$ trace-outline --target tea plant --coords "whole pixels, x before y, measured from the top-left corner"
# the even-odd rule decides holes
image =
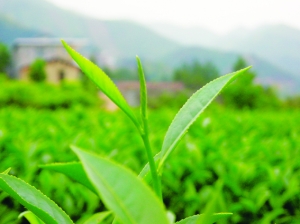
[[[147,95],[145,79],[141,62],[137,56],[138,71],[140,82],[140,96],[141,102],[140,111],[141,115],[140,119],[137,118],[118,89],[106,74],[98,67],[83,57],[64,42],[63,43],[65,48],[81,69],[100,89],[105,94],[126,114],[136,127],[144,143],[148,161],[138,178],[133,172],[122,166],[110,160],[85,151],[75,146],[71,146],[73,152],[77,155],[79,162],[56,164],[51,164],[43,167],[46,169],[54,170],[64,174],[83,185],[100,197],[105,205],[111,211],[98,213],[85,222],[86,224],[91,223],[99,223],[109,216],[115,217],[113,223],[122,223],[129,224],[133,223],[144,224],[151,224],[155,223],[164,224],[174,223],[174,217],[167,212],[162,200],[161,182],[160,177],[162,173],[165,162],[173,151],[189,128],[204,110],[220,92],[227,85],[239,75],[246,71],[248,68],[223,76],[209,83],[194,94],[185,104],[177,114],[168,129],[164,139],[161,151],[155,156],[153,156],[149,136],[147,106]],[[0,187],[16,200],[26,207],[29,211],[21,214],[33,224],[40,223],[73,223],[67,214],[58,206],[52,201],[32,186],[13,176],[8,175],[8,170],[0,174]],[[177,222],[178,224],[193,223],[213,223],[219,219],[228,217],[232,213],[221,213],[213,214],[214,206],[219,194],[215,194],[211,201],[206,207],[203,215],[197,215],[186,218]],[[221,191],[222,183],[217,182],[217,192]],[[146,182],[151,183],[153,189],[150,188]]]

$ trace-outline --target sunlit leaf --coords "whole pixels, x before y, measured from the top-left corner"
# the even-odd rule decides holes
[[[88,177],[94,186],[107,208],[109,208],[123,224],[154,224],[152,223],[168,224],[168,221],[165,208],[153,191],[130,171],[123,167],[108,160],[86,152],[76,147],[72,147],[73,151],[77,154],[86,172]]]
[[[220,92],[222,89],[234,79],[249,69],[250,67],[222,76],[212,81],[203,87],[191,96],[180,110],[176,115],[168,129],[163,142],[161,153],[161,159],[159,165],[159,169],[163,164],[164,162],[177,145],[188,129],[195,121],[198,117]]]
[[[17,217],[20,219],[23,217],[25,217],[30,224],[44,224],[44,222],[42,221],[37,217],[30,211],[26,211],[22,213]]]
[[[145,77],[143,70],[143,68],[140,60],[138,56],[136,56],[137,63],[138,67],[138,71],[140,83],[140,98],[141,104],[140,102],[141,112],[142,118],[147,119],[147,91]]]
[[[2,174],[0,174],[0,188],[7,192],[8,194],[36,215],[40,219],[44,222],[48,224],[59,224],[63,223],[68,224],[73,223],[71,219],[67,216],[65,212],[51,200],[35,188],[31,186],[23,181],[13,176]]]
[[[119,90],[110,78],[97,66],[89,60],[84,57],[69,46],[66,42],[62,40],[62,43],[65,48],[70,55],[78,65],[85,74],[86,75],[99,87],[102,92],[116,104],[119,108],[123,110],[139,129],[139,124],[134,114],[128,104]]]
[[[101,221],[104,221],[110,214],[111,216],[111,212],[110,211],[106,211],[104,212],[100,212],[93,215],[87,220],[83,223],[86,224],[99,224],[103,222]]]
[[[6,170],[1,173],[3,174],[8,174],[10,172],[11,168],[10,168],[6,169]]]

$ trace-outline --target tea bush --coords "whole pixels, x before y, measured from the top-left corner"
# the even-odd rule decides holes
[[[228,211],[234,213],[229,223],[269,223],[263,219],[278,223],[293,223],[300,219],[300,211],[297,205],[299,199],[298,189],[300,176],[298,159],[300,151],[300,131],[299,127],[300,117],[298,111],[239,111],[224,109],[216,106],[210,108],[192,127],[166,164],[163,175],[163,192],[165,205],[180,218],[199,212],[209,200],[214,192],[213,183],[219,178],[224,179],[224,188],[217,206],[219,211]],[[0,109],[0,169],[4,171],[7,167],[12,166],[11,173],[16,175],[35,186],[55,201],[75,220],[105,208],[95,195],[62,175],[40,169],[37,165],[55,162],[75,161],[75,156],[69,151],[69,144],[75,144],[83,148],[88,148],[125,165],[138,172],[146,161],[146,157],[143,152],[143,145],[132,125],[127,123],[124,114],[117,112],[110,113],[101,110],[77,108],[56,111],[28,109],[9,107]],[[166,108],[161,110],[155,110],[149,114],[151,134],[150,139],[155,152],[161,147],[163,136],[171,119],[175,115],[175,111]],[[12,200],[5,194],[1,193],[0,224],[10,219],[10,223],[16,223],[16,216],[24,209]],[[110,146],[113,141],[115,146]]]
[[[69,108],[77,105],[86,106],[97,106],[101,105],[101,101],[97,95],[87,92],[81,87],[79,83],[63,83],[60,85],[54,85],[46,83],[36,83],[7,80],[6,81],[2,81],[0,91],[0,107],[8,106],[31,107],[39,109],[46,109]]]

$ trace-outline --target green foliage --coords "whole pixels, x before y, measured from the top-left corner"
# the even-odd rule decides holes
[[[283,213],[274,215],[271,222],[282,223],[289,223],[300,218],[297,204],[300,199],[297,185],[300,179],[299,167],[300,135],[300,113],[296,110],[285,111],[279,110],[273,111],[269,110],[241,111],[230,110],[216,106],[207,108],[204,114],[190,127],[189,131],[172,155],[166,162],[162,176],[163,183],[162,190],[166,207],[176,214],[176,220],[180,220],[188,216],[203,213],[203,209],[215,193],[215,188],[211,185],[218,179],[223,179],[224,185],[215,211],[230,212],[234,214],[227,223],[261,223],[262,218],[270,215],[274,210],[283,209]],[[17,175],[40,190],[65,210],[73,220],[85,219],[95,212],[104,210],[103,205],[92,192],[60,174],[39,168],[38,165],[59,162],[76,161],[75,155],[70,153],[69,144],[77,145],[82,148],[87,148],[100,155],[111,159],[132,169],[135,173],[139,173],[147,160],[142,143],[134,126],[129,124],[124,117],[121,111],[111,112],[106,112],[97,108],[72,108],[68,110],[36,110],[28,108],[0,107],[0,171],[12,167],[10,174]],[[149,112],[149,124],[151,144],[155,155],[161,147],[163,136],[175,114],[175,110],[166,108]],[[0,223],[16,223],[17,215],[24,210],[5,195],[0,193]]]
[[[86,92],[80,85],[72,84],[65,83],[59,86],[46,83],[29,83],[14,81],[8,81],[1,83],[0,94],[0,106],[10,106],[27,107],[31,107],[41,109],[49,109],[68,108],[76,106],[98,106],[102,104],[100,100],[95,93],[91,94]]]
[[[106,66],[103,70],[112,80],[121,81],[127,81],[138,80],[137,73],[136,75],[136,70],[124,67],[112,69],[107,67]]]
[[[9,51],[7,47],[7,46],[2,43],[0,43],[0,73],[4,73],[7,72],[7,69],[10,64],[11,60],[11,56]]]
[[[109,160],[83,151],[75,147],[71,147],[80,160],[82,167],[75,164],[75,169],[79,169],[83,168],[85,175],[81,170],[75,179],[82,179],[79,181],[85,185],[92,185],[99,196],[107,208],[111,209],[116,218],[114,222],[121,222],[125,224],[143,223],[157,223],[168,224],[169,220],[162,200],[161,183],[158,175],[167,158],[178,144],[187,130],[196,119],[225,86],[237,76],[243,73],[246,69],[218,78],[196,92],[185,104],[175,117],[168,130],[161,150],[158,159],[153,158],[149,137],[146,84],[142,66],[138,57],[137,59],[141,92],[141,122],[137,119],[120,92],[110,79],[103,71],[63,42],[63,45],[82,70],[115,104],[119,106],[132,121],[138,130],[139,134],[143,141],[151,174],[154,192],[139,178],[123,167]],[[26,207],[40,219],[48,223],[72,223],[68,217],[51,201],[31,186],[19,181],[18,179],[7,174],[0,174],[0,187],[15,199]],[[202,224],[208,222],[212,216],[213,207],[209,204],[206,216],[200,218]],[[63,173],[70,175],[69,171],[63,171]],[[71,170],[74,170],[74,166],[71,166]],[[77,175],[76,171],[73,175]]]
[[[191,95],[191,92],[188,90],[184,90],[179,92],[178,92],[175,94],[166,92],[161,94],[158,96],[149,96],[148,103],[149,108],[153,109],[172,108],[175,110],[179,110],[184,104]]]
[[[186,64],[182,65],[182,66],[174,71],[174,80],[183,82],[188,88],[197,89],[198,89],[203,86],[207,83],[218,77],[219,77],[219,73],[217,69],[213,64],[209,62],[204,64],[203,65],[196,61],[195,61],[190,65]],[[243,68],[246,67],[245,65]]]
[[[283,105],[286,108],[290,108],[288,109],[295,108],[300,108],[300,96],[298,95],[294,96],[290,96],[288,97],[284,100]]]
[[[30,66],[29,72],[29,76],[32,81],[38,82],[42,82],[46,80],[46,73],[45,69],[46,63],[43,59],[39,59],[39,58],[35,60]]]
[[[56,224],[60,223],[71,224],[73,223],[69,217],[51,200],[44,195],[39,191],[18,178],[5,174],[0,174],[0,188],[8,193],[12,197],[19,202],[36,215],[43,221],[50,224]]]
[[[168,224],[165,208],[161,201],[157,198],[148,186],[134,175],[130,170],[125,169],[119,165],[97,156],[94,156],[77,148],[73,147],[73,151],[76,153],[80,160],[88,177],[95,187],[99,196],[103,200],[107,207],[113,211],[117,218],[121,223],[128,224],[134,223],[149,224],[155,223]]]
[[[256,75],[253,71],[247,71],[244,75],[240,77],[231,84],[230,87],[226,88],[222,94],[223,100],[226,106],[231,106],[235,108],[241,109],[246,108],[250,109],[259,108],[275,108],[280,106],[280,102],[273,89],[269,88],[271,87],[265,88],[260,85],[255,83],[255,79]],[[240,57],[236,62],[233,68],[233,70],[244,68],[246,65],[246,61]]]

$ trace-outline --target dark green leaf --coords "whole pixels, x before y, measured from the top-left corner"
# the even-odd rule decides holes
[[[32,212],[40,219],[44,222],[48,224],[59,224],[63,223],[65,224],[69,224],[73,223],[71,219],[67,216],[65,212],[51,200],[35,188],[31,186],[23,181],[13,176],[2,174],[0,174],[0,187],[16,200],[23,205]]]

